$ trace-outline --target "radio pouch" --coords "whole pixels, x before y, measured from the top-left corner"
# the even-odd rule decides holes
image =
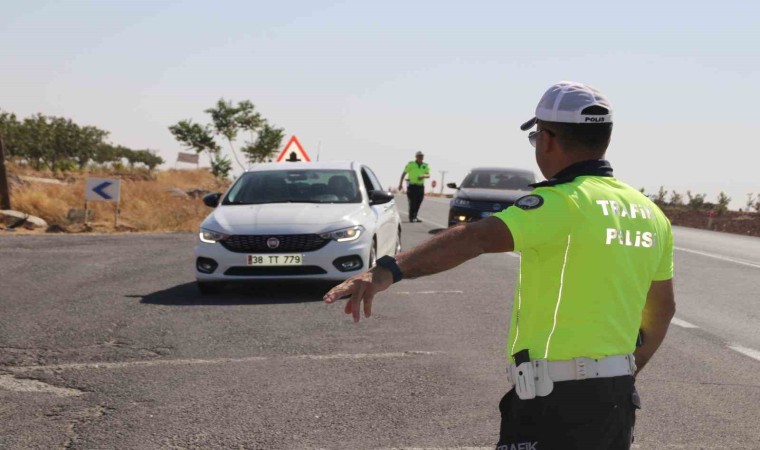
[[[535,398],[536,394],[535,373],[533,362],[530,361],[528,349],[519,352],[514,355],[515,363],[513,367],[513,373],[509,374],[511,379],[514,384],[516,393],[521,400],[529,400]]]

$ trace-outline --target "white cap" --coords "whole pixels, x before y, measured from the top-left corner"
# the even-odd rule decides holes
[[[424,156],[423,152],[421,151],[417,151],[415,155],[416,156]]]
[[[584,124],[607,123],[612,123],[612,107],[606,96],[591,86],[580,83],[568,81],[562,81],[552,86],[546,91],[536,107],[535,117],[519,127],[524,131],[534,126],[537,120],[553,122]],[[607,114],[589,113],[584,114],[584,110],[591,106],[598,106],[607,109]]]

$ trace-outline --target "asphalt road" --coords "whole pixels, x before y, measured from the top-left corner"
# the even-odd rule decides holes
[[[320,300],[329,285],[285,283],[236,288],[215,297],[200,297],[193,284],[192,234],[145,235],[0,236],[0,448],[223,448],[290,449],[493,448],[498,428],[497,402],[507,387],[504,375],[504,348],[518,258],[504,254],[485,255],[445,274],[399,283],[376,299],[372,318],[355,325],[339,305],[325,306]],[[676,448],[693,449],[760,448],[760,318],[760,240],[677,229],[677,322],[638,382],[644,405],[638,419],[635,448],[656,449]],[[407,248],[431,237],[446,220],[447,202],[427,198],[420,213],[425,224],[404,224],[404,243]]]

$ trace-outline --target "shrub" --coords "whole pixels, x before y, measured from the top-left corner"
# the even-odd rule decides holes
[[[749,193],[748,195],[747,193],[747,200],[745,205],[746,207],[746,211],[749,212],[754,208],[755,204],[756,201],[760,201],[760,196],[756,199],[753,193]]]
[[[688,206],[693,209],[697,210],[703,207],[706,194],[696,194],[692,195],[691,191],[687,191],[688,202]]]
[[[725,193],[721,191],[718,198],[718,202],[716,208],[716,214],[721,215],[728,210],[728,206],[731,200]]]
[[[671,193],[670,202],[671,206],[682,206],[683,204],[683,200],[682,195],[673,190]]]
[[[658,192],[655,196],[654,201],[658,206],[662,206],[666,204],[666,198],[667,192],[662,185],[660,187]]]

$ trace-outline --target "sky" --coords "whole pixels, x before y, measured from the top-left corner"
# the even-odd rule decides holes
[[[181,148],[167,128],[182,119],[208,123],[205,111],[221,98],[234,101],[250,100],[267,120],[298,138],[312,158],[361,161],[372,168],[385,186],[396,186],[404,166],[421,149],[439,186],[443,170],[447,181],[460,182],[470,168],[480,166],[518,167],[537,171],[533,150],[518,125],[532,117],[538,100],[550,85],[563,79],[584,82],[604,92],[612,101],[615,125],[608,155],[617,177],[652,194],[662,185],[669,191],[705,193],[710,202],[723,190],[732,198],[732,209],[744,207],[748,193],[760,194],[760,147],[756,131],[760,113],[760,2],[741,0],[709,1],[545,1],[536,3],[507,1],[237,1],[41,1],[5,2],[0,20],[0,108],[22,117],[37,113],[66,117],[110,131],[110,141],[136,149],[155,149],[172,167]]]

